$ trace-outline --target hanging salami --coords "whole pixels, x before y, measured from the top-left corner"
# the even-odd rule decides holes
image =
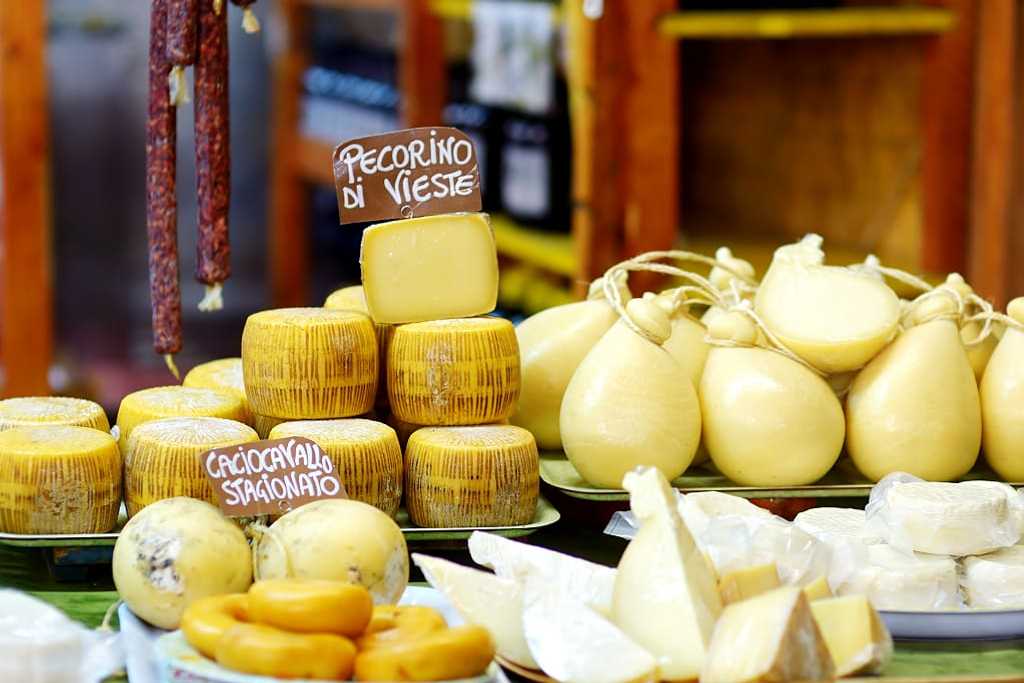
[[[222,306],[221,285],[230,275],[230,253],[228,223],[230,196],[230,132],[229,128],[227,12],[219,0],[200,0],[198,14],[198,55],[195,68],[195,143],[198,201],[198,230],[196,279],[207,286],[207,293],[200,305],[200,310],[219,310]]]
[[[168,0],[167,17],[166,55],[172,66],[168,81],[172,100],[177,106],[189,101],[187,86],[184,73],[185,67],[195,63],[197,48],[197,18],[198,0]]]
[[[147,223],[152,321],[155,351],[164,356],[173,372],[172,355],[182,350],[182,335],[177,242],[177,210],[175,190],[176,134],[176,114],[167,87],[171,64],[166,55],[166,36],[168,0],[153,0],[151,10],[151,29],[149,59],[149,80],[146,161]]]

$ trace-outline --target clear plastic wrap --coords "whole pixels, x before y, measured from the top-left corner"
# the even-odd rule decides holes
[[[866,595],[876,609],[895,611],[933,611],[962,609],[964,605],[959,586],[958,564],[954,559],[947,557],[904,552],[885,544],[867,545],[863,563],[851,567],[847,578],[839,588],[840,595]]]
[[[809,534],[827,546],[832,551],[828,581],[831,589],[836,592],[850,579],[857,568],[869,563],[867,546],[882,542],[879,538],[866,531],[866,512],[856,509],[823,507],[810,509],[797,515],[793,522],[795,526]]]
[[[1015,546],[982,556],[964,558],[961,580],[968,606],[977,609],[1024,609],[1024,546]]]
[[[22,683],[97,683],[122,667],[123,656],[118,635],[112,632],[92,631],[71,620],[56,608],[23,592],[0,588],[0,651],[4,656],[0,658],[0,680]]]
[[[866,511],[868,533],[875,534],[893,547],[906,553],[914,551],[939,555],[962,556],[982,554],[1017,544],[1024,530],[1024,498],[1009,485],[990,481],[970,481],[958,483],[928,482],[903,472],[897,472],[886,476],[872,489]]]

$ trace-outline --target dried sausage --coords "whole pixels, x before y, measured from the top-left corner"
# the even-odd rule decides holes
[[[196,58],[197,42],[197,22],[198,0],[168,0],[167,39],[166,47],[167,57],[173,65],[185,67],[194,64]]]

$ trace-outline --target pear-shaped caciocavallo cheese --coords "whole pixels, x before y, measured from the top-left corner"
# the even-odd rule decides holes
[[[847,395],[847,450],[857,468],[875,482],[891,472],[902,471],[930,481],[949,481],[961,477],[971,469],[978,456],[981,440],[981,411],[978,388],[955,322],[956,303],[950,296],[934,296],[915,304],[907,320],[911,325],[857,375]]]
[[[810,484],[824,476],[837,461],[843,444],[845,429],[842,407],[826,382],[802,364],[775,351],[753,346],[757,332],[750,320],[739,312],[721,315],[713,321],[709,333],[712,338],[730,342],[735,346],[714,346],[709,353],[700,386],[704,443],[716,467],[733,481],[745,486],[785,486]]]
[[[797,243],[779,247],[755,297],[755,309],[769,330],[789,348],[820,370],[830,373],[844,372],[861,367],[877,354],[896,334],[900,316],[899,298],[886,284],[871,276],[848,268],[824,265],[821,236],[810,234]]]
[[[1023,327],[1008,326],[987,364],[980,388],[983,428],[982,432],[985,457],[989,465],[1006,481],[1024,481],[1024,298],[1016,298],[1007,307],[1008,316]]]
[[[997,327],[1002,327],[999,322],[994,321],[990,322],[990,332],[982,341],[977,341],[984,328],[984,322],[980,320],[968,320],[960,327],[960,336],[965,346],[968,358],[974,372],[976,380],[980,383],[989,360],[999,341],[999,337],[995,333]],[[974,294],[973,288],[957,273],[951,273],[947,277],[942,287],[956,291],[961,297],[966,298]],[[973,313],[977,311],[977,307],[972,306],[968,309]]]
[[[602,277],[591,284],[589,300],[560,305],[537,313],[520,323],[516,328],[521,360],[521,387],[517,408],[509,420],[514,424],[525,428],[533,433],[540,449],[560,449],[562,445],[559,420],[561,404],[567,387],[575,371],[585,356],[619,318],[604,297]],[[623,299],[628,299],[628,290],[620,279],[616,285],[621,288]]]
[[[627,305],[627,315],[651,338],[646,338],[629,327],[624,319],[617,322],[590,351],[575,372],[562,402],[560,421],[563,446],[568,458],[587,482],[597,487],[619,488],[626,473],[640,465],[656,467],[668,480],[680,476],[692,462],[700,440],[701,418],[696,392],[686,371],[661,345],[671,334],[670,322],[662,309],[650,300],[634,299]]]
[[[664,310],[669,317],[671,328],[670,337],[661,345],[686,371],[695,389],[699,386],[700,380],[708,354],[709,346],[705,339],[707,331],[704,324],[691,315],[686,304],[677,301],[677,290],[666,290],[656,296],[648,292],[644,298],[652,300]]]

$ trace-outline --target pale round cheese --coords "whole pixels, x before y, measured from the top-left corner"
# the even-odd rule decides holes
[[[963,560],[964,571],[963,582],[968,606],[977,609],[1024,609],[1024,546],[1018,545],[980,556],[968,557]]]
[[[733,515],[766,519],[772,517],[771,513],[767,510],[751,503],[748,499],[738,496],[715,491],[706,491],[687,494],[678,496],[678,506],[679,512],[690,532],[696,536],[701,536],[706,532],[713,519],[726,515]]]
[[[110,428],[105,411],[95,402],[83,399],[67,397],[37,396],[35,397],[18,397],[0,400],[0,431],[22,426],[45,424],[89,427],[108,432]]]
[[[867,544],[881,542],[880,538],[866,529],[866,514],[864,510],[852,508],[819,507],[803,511],[796,516],[793,523],[799,528],[820,539],[841,538],[855,539]]]
[[[235,394],[241,399],[246,412],[245,422],[249,424],[251,420],[248,402],[245,392],[241,357],[235,357],[215,360],[194,366],[185,376],[181,384],[186,387],[203,388],[225,390]]]
[[[838,588],[839,595],[861,594],[866,595],[877,610],[912,611],[954,610],[962,607],[963,603],[960,592],[957,561],[947,557],[922,554],[907,554],[884,544],[867,546],[867,563],[855,569],[848,581]]]
[[[192,416],[215,417],[239,421],[245,421],[246,411],[242,401],[237,394],[230,391],[204,388],[196,388],[171,385],[140,390],[129,394],[122,399],[118,412],[117,423],[119,431],[119,444],[123,455],[127,451],[128,441],[133,429],[139,425],[150,420],[171,417],[183,417]]]

